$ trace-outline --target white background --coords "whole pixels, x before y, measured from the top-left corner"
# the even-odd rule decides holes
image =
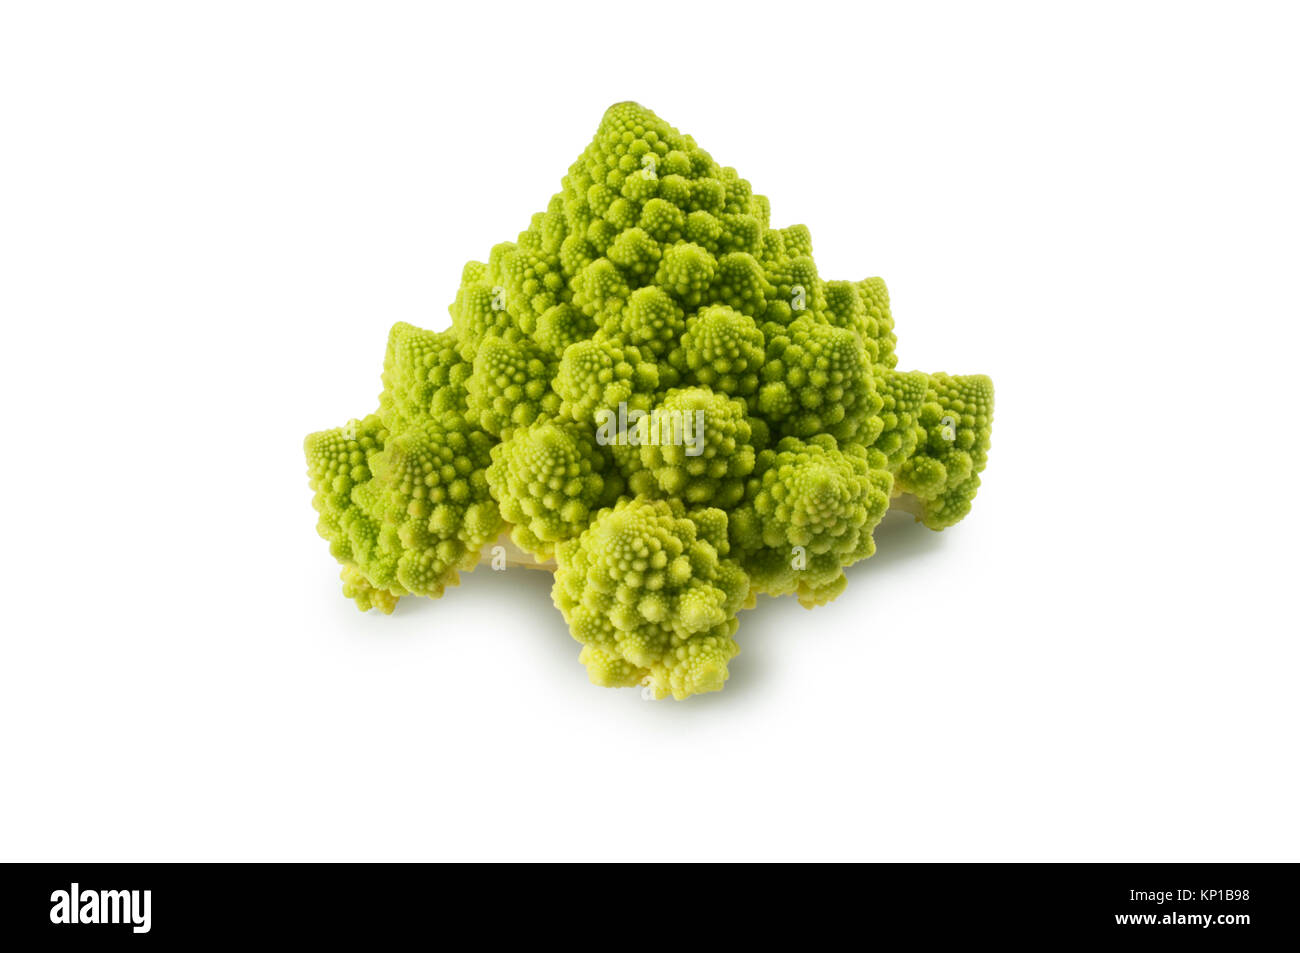
[[[0,19],[0,324],[3,328],[3,641],[0,653],[0,857],[7,859],[739,859],[1300,860],[1296,612],[1298,147],[1295,12],[1261,4],[896,5],[830,4],[227,4],[7,4]],[[788,599],[743,614],[730,685],[719,695],[659,704],[589,685],[542,573],[476,573],[440,602],[405,602],[392,618],[360,614],[338,592],[337,568],[314,529],[301,437],[374,409],[387,327],[397,320],[444,328],[462,264],[527,226],[613,101],[643,101],[771,197],[774,225],[808,224],[824,278],[885,277],[892,292],[902,367],[991,374],[998,400],[990,465],[971,517],[942,535],[891,516],[838,602],[809,614]]]

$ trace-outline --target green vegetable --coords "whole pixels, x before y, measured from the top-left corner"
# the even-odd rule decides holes
[[[824,281],[817,272],[806,227],[770,228],[768,202],[737,175],[641,105],[622,102],[608,109],[594,139],[564,177],[561,190],[518,238],[493,247],[486,263],[468,262],[451,309],[452,329],[435,333],[398,323],[390,332],[378,413],[307,438],[306,450],[319,530],[343,568],[344,592],[362,608],[391,612],[402,595],[439,596],[481,561],[520,562],[555,570],[554,600],[569,624],[593,683],[612,686],[643,685],[652,696],[681,698],[722,688],[736,651],[737,615],[760,595],[794,594],[809,609],[833,599],[846,587],[845,568],[874,554],[872,532],[892,504],[939,531],[968,514],[987,460],[994,393],[988,377],[898,372],[888,294],[882,280]]]

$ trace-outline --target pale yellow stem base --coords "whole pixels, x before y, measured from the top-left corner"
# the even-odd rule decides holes
[[[511,526],[507,526],[495,541],[486,545],[480,553],[479,565],[490,565],[504,556],[505,567],[516,567],[541,570],[554,573],[557,567],[553,558],[540,562],[531,554],[524,551],[514,544],[510,536]],[[498,553],[498,546],[503,551]]]

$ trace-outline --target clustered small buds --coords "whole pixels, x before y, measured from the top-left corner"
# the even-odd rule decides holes
[[[818,275],[806,226],[772,227],[769,204],[749,183],[643,106],[622,102],[608,109],[593,140],[525,231],[464,267],[446,331],[428,331],[400,322],[389,333],[377,411],[307,438],[305,446],[318,530],[340,564],[344,593],[362,609],[389,612],[407,595],[439,598],[480,563],[499,573],[518,566],[554,571],[553,600],[582,648],[579,657],[596,685],[640,687],[647,698],[681,698],[722,688],[736,652],[739,615],[761,596],[793,596],[809,609],[836,599],[848,585],[845,570],[875,553],[874,530],[891,506],[907,511],[935,531],[952,526],[970,512],[990,446],[994,390],[988,377],[898,370],[890,298],[881,278],[833,281]]]

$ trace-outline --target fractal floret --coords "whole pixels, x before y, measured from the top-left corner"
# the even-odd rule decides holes
[[[464,266],[448,329],[434,333],[401,322],[390,330],[377,412],[307,437],[305,447],[319,530],[342,567],[343,592],[361,608],[391,613],[403,595],[439,597],[475,566],[540,568],[554,573],[553,599],[582,648],[579,657],[598,686],[641,686],[648,697],[680,699],[723,688],[738,644],[739,613],[764,596],[794,595],[805,608],[821,606],[844,592],[847,568],[875,553],[873,532],[890,508],[903,509],[933,530],[943,530],[968,515],[987,461],[994,403],[990,378],[898,370],[893,316],[883,280],[824,280],[817,272],[807,227],[772,228],[767,199],[648,109],[629,101],[613,106],[546,206],[517,237]]]

